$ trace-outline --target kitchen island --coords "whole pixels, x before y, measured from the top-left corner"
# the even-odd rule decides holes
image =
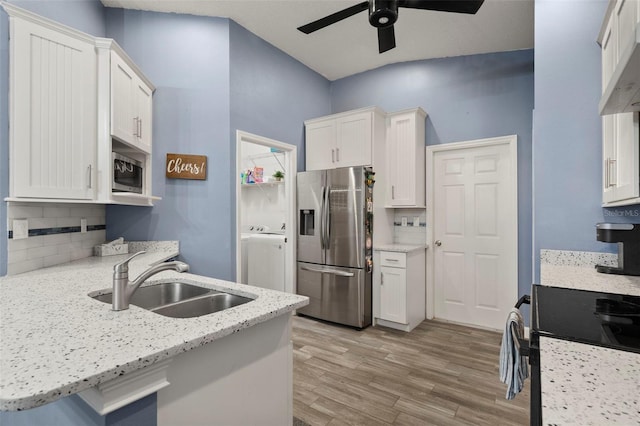
[[[544,425],[557,424],[572,424],[589,425],[616,424],[625,425],[640,424],[640,354],[571,341],[541,337],[540,346],[542,421]],[[640,277],[604,274],[599,273],[594,269],[595,264],[614,264],[616,256],[611,254],[552,250],[541,250],[541,284],[546,285],[592,291],[640,296]]]
[[[112,266],[128,256],[101,257],[93,257],[59,266],[0,279],[0,409],[5,416],[29,414],[29,410],[76,394],[89,397],[97,390],[107,395],[113,383],[151,371],[164,377],[147,386],[147,392],[137,392],[134,379],[125,385],[133,388],[119,401],[103,407],[103,415],[157,392],[157,424],[175,424],[177,410],[181,410],[179,394],[200,395],[208,402],[197,409],[207,415],[242,424],[251,420],[252,403],[261,399],[274,404],[274,395],[281,403],[271,409],[290,421],[292,417],[291,385],[292,363],[290,336],[290,313],[309,302],[305,297],[185,273],[163,272],[151,278],[150,283],[176,279],[254,299],[249,303],[209,315],[192,318],[168,318],[132,305],[128,310],[116,312],[107,304],[91,298],[87,294],[112,287]],[[177,256],[177,247],[159,247],[135,259],[128,265],[133,279],[153,264]],[[198,413],[189,413],[191,423],[197,423]],[[232,409],[241,403],[244,409],[234,413]],[[19,410],[28,410],[23,413],[10,413]],[[186,405],[193,408],[193,401]]]

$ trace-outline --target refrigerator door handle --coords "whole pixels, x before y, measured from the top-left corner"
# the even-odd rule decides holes
[[[314,268],[307,266],[301,266],[300,268],[307,271],[321,273],[326,273],[344,277],[353,277],[355,274],[351,272],[346,272],[333,269],[321,268]]]
[[[325,249],[324,230],[324,214],[325,206],[324,202],[325,192],[325,186],[322,186],[321,191],[320,209],[319,216],[319,232],[321,249],[323,250]]]
[[[331,187],[327,185],[325,196],[325,228],[324,226],[325,234],[325,248],[328,249],[330,248],[330,240],[331,228],[330,224],[331,214],[331,210],[330,197]]]

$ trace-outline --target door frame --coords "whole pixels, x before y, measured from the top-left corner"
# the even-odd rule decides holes
[[[296,261],[295,257],[296,251],[296,196],[295,185],[297,174],[297,147],[293,145],[240,130],[236,130],[236,165],[235,169],[236,195],[236,281],[240,282],[242,267],[241,239],[242,195],[242,189],[239,176],[242,165],[242,143],[246,142],[281,150],[285,155],[285,166],[287,170],[285,182],[286,214],[285,221],[287,225],[284,234],[286,239],[285,250],[285,290],[292,293],[296,293]]]
[[[436,153],[460,150],[471,148],[484,148],[502,145],[507,145],[509,149],[509,156],[511,163],[509,179],[510,185],[508,189],[510,196],[509,210],[508,214],[513,214],[515,220],[509,234],[511,236],[509,253],[515,253],[511,260],[514,264],[512,269],[512,277],[507,278],[509,282],[514,282],[514,287],[510,289],[512,298],[515,304],[518,293],[518,206],[517,135],[506,136],[427,146],[426,151],[426,203],[427,243],[430,247],[434,240],[434,228],[435,224],[434,217],[434,162]],[[433,249],[427,250],[426,263],[426,319],[434,319],[435,303],[434,295],[435,291],[435,254]]]

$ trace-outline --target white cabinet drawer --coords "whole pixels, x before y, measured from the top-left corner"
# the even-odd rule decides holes
[[[397,252],[381,251],[380,254],[380,262],[381,266],[393,267],[404,268],[406,267],[406,253]]]

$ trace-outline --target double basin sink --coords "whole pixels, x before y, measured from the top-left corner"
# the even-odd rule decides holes
[[[129,303],[139,307],[164,316],[176,318],[193,318],[217,312],[247,303],[253,300],[249,298],[206,288],[180,281],[173,281],[146,286],[138,288],[131,298]],[[112,293],[106,293],[90,297],[105,303],[112,304]]]

